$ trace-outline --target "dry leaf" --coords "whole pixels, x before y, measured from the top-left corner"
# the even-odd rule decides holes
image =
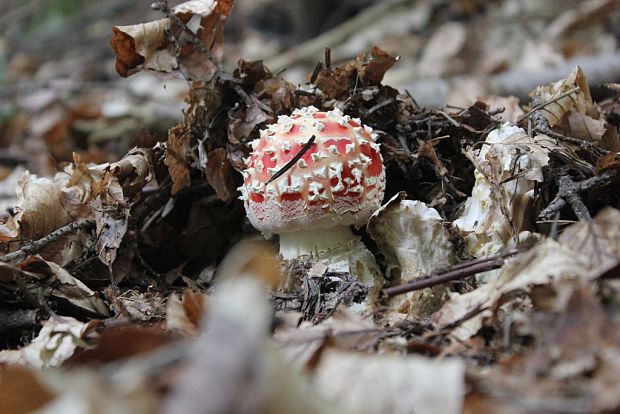
[[[239,111],[229,123],[228,128],[228,140],[233,144],[237,144],[247,139],[254,130],[261,124],[271,119],[271,116],[263,110],[264,105],[254,96],[251,96],[251,104],[243,111]]]
[[[235,0],[191,0],[173,7],[170,13],[176,18],[167,18],[152,22],[128,26],[114,26],[111,44],[116,54],[116,70],[123,78],[132,75],[142,70],[151,70],[161,72],[178,74],[189,80],[210,80],[216,72],[223,52],[223,29]],[[193,43],[197,39],[201,45]],[[182,22],[183,28],[178,24]]]
[[[531,94],[538,99],[538,105],[544,105],[545,110],[540,112],[548,122],[550,127],[554,127],[562,123],[569,112],[574,108],[577,112],[594,118],[598,118],[598,111],[593,103],[588,83],[585,75],[581,67],[576,66],[566,79],[554,83],[550,85],[542,86],[537,87]]]
[[[406,193],[400,192],[372,215],[367,228],[369,233],[377,243],[379,250],[387,260],[386,274],[393,284],[407,283],[421,276],[430,274],[454,264],[456,255],[448,229],[443,227],[443,220],[437,211],[420,201],[405,200]],[[390,305],[394,309],[408,309],[409,317],[414,320],[422,320],[439,308],[445,299],[446,286],[442,285],[427,290],[412,292],[403,297],[395,298]]]
[[[171,342],[172,338],[158,326],[120,325],[121,326],[109,327],[102,330],[97,337],[96,343],[76,354],[68,360],[65,366],[71,367],[82,366],[94,366],[122,360],[127,360],[131,357],[138,355],[144,355],[154,351]]]
[[[595,279],[617,266],[620,261],[620,211],[609,208],[600,213],[592,222],[579,222],[567,228],[560,237],[558,242],[548,239],[504,265],[498,277],[492,279],[486,284],[469,293],[454,296],[433,317],[435,322],[441,326],[455,324],[459,326],[450,333],[458,338],[464,340],[476,335],[487,319],[492,317],[495,309],[504,299],[517,292],[531,293],[534,287],[552,284],[562,286],[570,281],[574,281],[579,286]],[[560,294],[551,305],[555,309],[562,309],[564,305]]]
[[[190,130],[186,125],[181,124],[169,129],[167,147],[164,163],[168,168],[173,183],[172,190],[173,195],[190,184],[189,164],[188,159],[190,148]]]
[[[324,68],[320,71],[315,81],[316,86],[324,93],[326,99],[342,99],[347,97],[351,88],[351,85],[355,80],[357,72],[357,64],[356,60],[351,60],[338,67],[328,69]]]
[[[17,208],[18,213],[21,237],[28,239],[38,239],[67,224],[73,220],[63,205],[63,193],[56,183],[51,179],[38,177],[27,172],[22,178],[17,188],[18,197],[20,201]]]
[[[124,196],[131,197],[137,192],[141,190],[144,186],[152,180],[154,170],[151,151],[143,148],[134,148],[127,153],[120,161],[111,164],[109,168],[112,174],[115,175],[122,187]]]
[[[170,295],[167,301],[166,308],[166,325],[168,331],[177,332],[184,336],[195,336],[198,332],[203,318],[204,310],[206,306],[208,298],[207,294],[201,294],[195,293],[190,289],[185,289],[182,298],[175,294]]]
[[[218,198],[225,202],[231,201],[237,194],[236,186],[233,180],[235,173],[227,157],[227,151],[223,148],[219,148],[212,151],[208,154],[207,161],[206,177],[209,183],[214,189]]]
[[[377,47],[373,47],[370,53],[370,56],[367,57],[365,53],[360,53],[357,57],[357,68],[362,85],[367,86],[376,86],[380,85],[386,72],[398,61],[399,57],[394,57],[385,51]]]
[[[92,290],[82,282],[73,276],[61,266],[53,262],[44,260],[37,256],[32,256],[19,265],[19,269],[28,273],[24,276],[34,277],[34,283],[31,289],[35,290],[43,286],[48,286],[53,288],[50,294],[53,298],[66,301],[73,306],[78,309],[89,314],[99,316],[109,316],[110,312],[108,307],[98,294]]]
[[[54,398],[54,394],[40,381],[35,372],[21,366],[0,364],[0,412],[14,414],[28,414],[42,407]]]
[[[71,357],[78,347],[82,347],[86,345],[82,338],[88,332],[97,324],[93,322],[85,323],[69,317],[54,316],[54,317],[44,322],[41,330],[36,337],[26,346],[17,350],[8,350],[0,351],[0,362],[5,363],[23,365],[39,369],[43,368],[60,366],[66,360]]]
[[[127,227],[129,218],[129,208],[125,206],[104,206],[100,197],[97,197],[93,203],[93,214],[95,219],[97,240],[96,249],[100,261],[108,266],[111,273],[113,264],[116,257],[117,251],[120,246],[127,231]]]
[[[593,101],[585,75],[581,68],[577,66],[566,79],[547,86],[540,86],[532,93],[537,106],[542,106],[541,113],[553,128],[564,135],[594,143],[609,151],[617,151],[620,145],[617,128],[606,121],[599,108]]]
[[[416,412],[449,414],[462,412],[465,390],[465,367],[463,361],[455,359],[434,360],[421,357],[399,357],[371,355],[359,353],[348,353],[336,350],[325,350],[314,373],[313,382],[316,386],[320,395],[332,403],[341,412],[365,414],[387,413],[400,414]]]

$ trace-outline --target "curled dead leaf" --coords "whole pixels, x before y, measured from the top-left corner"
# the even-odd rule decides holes
[[[183,188],[189,186],[190,182],[189,164],[188,159],[190,148],[190,130],[186,125],[181,124],[169,129],[167,147],[164,163],[168,168],[173,184],[171,191],[173,195]]]
[[[59,366],[66,360],[72,356],[78,347],[84,347],[85,343],[82,338],[95,327],[99,323],[95,322],[83,323],[73,318],[67,317],[56,316],[44,322],[41,330],[35,339],[26,346],[17,350],[8,350],[0,351],[0,362],[21,365],[39,369],[49,367],[55,367]]]
[[[386,72],[398,61],[399,57],[395,57],[383,50],[375,46],[372,49],[368,56],[364,53],[359,54],[356,58],[358,73],[363,86],[376,86],[380,84]]]
[[[143,24],[114,27],[111,45],[116,55],[116,71],[123,77],[130,76],[142,70],[150,70],[181,75],[189,80],[210,80],[216,72],[222,55],[223,41],[223,29],[235,0],[192,0],[178,5],[170,10],[171,17]]]
[[[152,154],[149,149],[141,148],[134,148],[127,153],[120,161],[111,164],[109,168],[112,174],[116,176],[123,189],[123,196],[130,197],[145,186],[153,177],[153,167]]]

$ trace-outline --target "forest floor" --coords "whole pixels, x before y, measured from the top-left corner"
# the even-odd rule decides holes
[[[351,0],[340,2],[275,1],[194,0],[189,2],[77,1],[6,1],[0,40],[0,412],[15,413],[303,413],[614,412],[620,409],[620,137],[620,1]],[[287,125],[300,108],[345,113],[344,123],[357,131],[373,131],[386,179],[382,207],[354,227],[355,245],[366,246],[361,255],[345,249],[337,263],[323,260],[331,251],[284,260],[278,253],[278,237],[266,240],[247,218],[255,185],[252,178],[269,124]],[[294,157],[317,160],[313,134]],[[291,176],[301,164],[287,163],[268,180]],[[355,182],[351,163],[347,178]]]

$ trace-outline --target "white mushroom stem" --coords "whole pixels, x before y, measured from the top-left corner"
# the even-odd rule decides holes
[[[357,277],[360,282],[367,286],[381,286],[382,275],[373,255],[366,247],[358,236],[354,235],[349,226],[339,225],[334,227],[299,231],[280,234],[280,254],[286,260],[294,259],[303,256],[311,256],[314,261],[324,264],[330,272],[346,272]]]
[[[349,226],[339,225],[330,228],[326,228],[303,230],[292,232],[283,233],[279,235],[280,241],[280,254],[286,260],[297,258],[301,256],[311,256],[319,258],[326,252],[350,241],[355,239],[356,237],[352,232]]]

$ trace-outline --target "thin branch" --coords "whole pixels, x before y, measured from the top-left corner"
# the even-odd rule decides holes
[[[610,151],[600,147],[590,142],[580,139],[566,136],[551,130],[550,128],[537,128],[537,131],[541,133],[549,136],[556,139],[573,144],[578,145],[583,149],[589,151],[597,156],[601,156],[606,155],[610,153]]]
[[[579,220],[588,220],[591,218],[588,210],[578,193],[591,190],[598,187],[602,187],[611,183],[616,176],[615,170],[609,170],[600,175],[578,182],[574,182],[567,172],[557,177],[558,191],[555,197],[539,215],[540,219],[549,219],[562,209],[568,204],[571,208]]]
[[[294,157],[278,171],[267,181],[266,185],[269,184],[281,176],[293,166],[310,148],[313,144],[317,136],[313,135],[308,141]]]
[[[44,237],[31,243],[25,245],[16,251],[0,256],[0,262],[12,262],[22,260],[29,255],[37,252],[50,243],[59,239],[64,236],[80,229],[94,228],[96,222],[92,219],[85,219],[70,223],[67,225],[56,230]]]
[[[444,272],[419,278],[411,282],[404,284],[384,289],[382,292],[384,296],[389,298],[406,293],[438,285],[457,280],[483,272],[500,268],[505,263],[506,259],[523,252],[525,250],[515,250],[502,255],[473,260],[468,262],[457,265]]]

